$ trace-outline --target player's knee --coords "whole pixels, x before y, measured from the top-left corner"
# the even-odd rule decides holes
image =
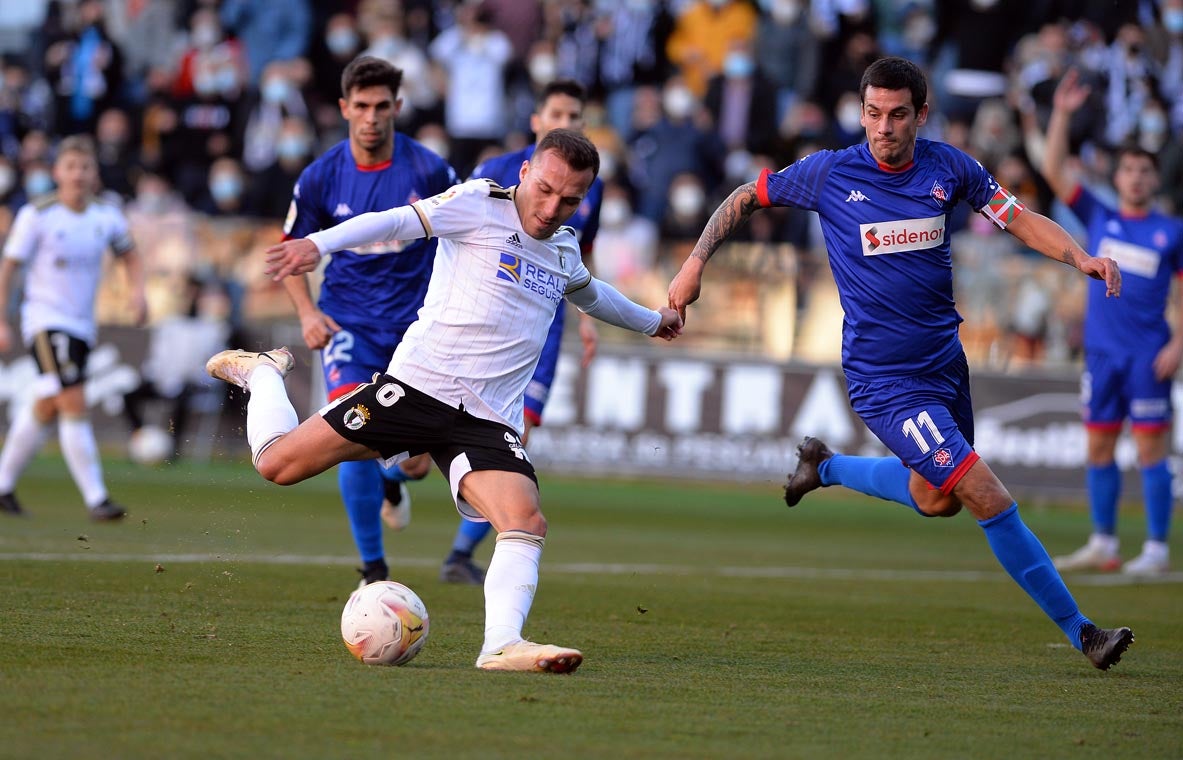
[[[938,491],[933,491],[934,496],[918,502],[918,510],[923,514],[930,517],[951,517],[957,515],[962,509],[962,502],[951,494],[942,494]]]
[[[288,462],[277,456],[272,455],[269,450],[263,450],[255,460],[255,468],[263,478],[278,485],[291,485],[301,481],[303,477],[298,477],[297,469]]]

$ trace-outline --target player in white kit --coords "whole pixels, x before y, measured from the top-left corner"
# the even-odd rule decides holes
[[[7,314],[8,298],[17,271],[23,264],[27,269],[20,313],[22,338],[36,360],[40,373],[34,388],[35,401],[18,409],[0,455],[0,513],[20,514],[24,513],[13,492],[19,476],[47,439],[52,421],[57,420],[59,439],[64,458],[94,520],[118,520],[127,512],[108,497],[93,430],[87,415],[84,392],[85,371],[89,352],[97,337],[94,310],[95,295],[102,275],[102,260],[108,247],[126,267],[132,288],[131,308],[137,324],[142,324],[146,311],[141,261],[129,236],[126,218],[117,206],[96,196],[98,173],[94,144],[87,136],[70,136],[61,142],[53,169],[57,191],[34,200],[19,210],[0,261],[0,315]],[[8,351],[14,343],[7,321],[0,317],[0,351]]]
[[[382,375],[299,424],[282,380],[293,365],[286,348],[261,354],[231,350],[212,357],[206,367],[212,375],[250,390],[246,430],[256,469],[268,480],[285,486],[307,479],[342,461],[378,457],[394,463],[426,451],[448,478],[458,510],[471,519],[488,520],[499,533],[485,581],[485,631],[478,669],[570,672],[583,661],[579,650],[525,641],[521,633],[533,600],[547,524],[541,512],[536,476],[519,437],[523,429],[523,398],[555,312],[564,297],[588,314],[612,324],[669,340],[681,332],[681,319],[669,307],[654,311],[637,305],[587,272],[574,231],[561,225],[578,209],[599,169],[598,153],[586,136],[562,128],[549,133],[519,173],[520,184],[507,190],[480,178],[433,197],[383,212],[362,215],[302,239],[288,241],[268,251],[269,270],[277,279],[313,270],[323,254],[371,242],[435,236],[440,240],[424,305]]]

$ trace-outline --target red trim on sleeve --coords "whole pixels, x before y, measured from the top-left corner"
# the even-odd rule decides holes
[[[357,170],[364,172],[374,172],[383,170],[389,168],[392,164],[392,159],[388,159],[385,161],[377,164],[367,165],[356,164]]]
[[[523,410],[525,419],[531,423],[534,427],[538,427],[542,425],[542,420],[539,414],[530,409],[527,408]]]
[[[328,401],[334,401],[360,387],[364,383],[358,382],[343,385],[333,389],[328,394]]]
[[[767,193],[767,178],[772,173],[769,168],[765,168],[761,173],[756,183],[757,198],[761,206],[766,208],[772,205]]]
[[[1075,185],[1066,202],[1070,206],[1077,202],[1083,192],[1083,186],[1079,183]]]
[[[981,457],[976,453],[971,451],[971,455],[962,461],[941,485],[939,489],[943,495],[950,495],[958,482],[967,474],[969,470]]]

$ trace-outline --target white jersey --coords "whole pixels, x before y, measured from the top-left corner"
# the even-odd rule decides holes
[[[27,268],[21,312],[22,338],[29,345],[37,333],[51,329],[60,330],[93,344],[97,336],[94,315],[95,296],[102,273],[103,256],[108,247],[117,255],[123,255],[133,248],[126,218],[118,207],[100,199],[92,199],[83,211],[77,212],[62,204],[55,194],[22,206],[17,215],[4,249],[4,257],[24,263]]]
[[[412,204],[428,235],[440,238],[424,305],[395,351],[387,372],[441,401],[473,415],[523,429],[523,393],[533,373],[555,313],[566,293],[587,286],[592,276],[583,263],[574,230],[563,226],[548,240],[536,240],[524,232],[513,199],[514,188],[507,190],[482,179],[460,184],[439,195]]]

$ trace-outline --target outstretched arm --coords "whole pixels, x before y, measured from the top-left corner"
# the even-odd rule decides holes
[[[609,284],[590,277],[587,284],[567,293],[566,297],[583,312],[610,324],[654,337],[672,340],[681,333],[682,321],[675,310],[663,307],[655,311],[636,304]]]
[[[428,236],[427,225],[414,205],[393,208],[386,211],[361,214],[332,227],[312,234],[305,238],[289,240],[268,249],[266,253],[266,272],[277,282],[290,275],[305,274],[314,270],[319,262],[321,255],[380,241],[417,239]]]
[[[1076,182],[1067,170],[1066,163],[1069,156],[1069,125],[1072,114],[1084,104],[1091,89],[1086,85],[1080,84],[1077,71],[1073,69],[1066,73],[1054,92],[1053,109],[1049,122],[1044,155],[1041,170],[1044,177],[1058,198],[1065,202],[1070,200],[1076,188]]]
[[[669,286],[669,306],[677,311],[684,322],[687,306],[698,299],[701,288],[702,273],[706,264],[723,242],[755,211],[761,207],[755,181],[737,187],[712,214],[691,253]]]
[[[1107,287],[1107,296],[1119,296],[1121,288],[1121,275],[1117,264],[1113,259],[1089,256],[1063,228],[1051,219],[1026,208],[1004,228],[1029,247],[1050,258],[1072,266],[1094,279],[1104,280]]]

